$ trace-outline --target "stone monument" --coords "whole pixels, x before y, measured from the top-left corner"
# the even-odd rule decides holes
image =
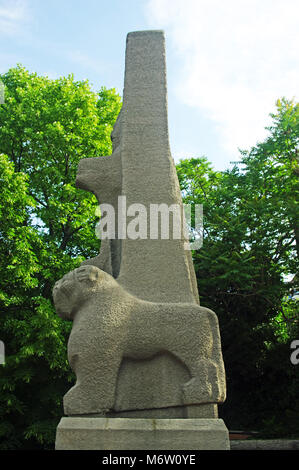
[[[217,414],[217,404],[225,400],[225,376],[217,316],[210,310],[200,306],[195,275],[190,250],[186,249],[186,236],[173,237],[173,226],[167,239],[161,233],[151,236],[150,217],[153,204],[160,208],[182,207],[182,200],[174,163],[170,152],[168,132],[165,51],[164,33],[160,30],[128,33],[127,40],[123,105],[111,135],[113,150],[112,156],[82,159],[79,164],[76,185],[95,194],[102,208],[109,204],[115,211],[115,236],[101,240],[100,254],[66,275],[54,285],[53,296],[57,314],[74,322],[68,345],[69,363],[76,375],[77,381],[64,397],[64,416],[57,428],[56,449],[229,449],[228,430]],[[127,237],[127,224],[141,207],[145,209],[146,233],[138,237]],[[120,216],[125,212],[127,220]]]

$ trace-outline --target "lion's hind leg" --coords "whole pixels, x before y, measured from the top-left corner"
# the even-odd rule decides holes
[[[225,384],[223,360],[222,360],[218,320],[215,313],[208,309],[197,306],[192,306],[187,311],[183,311],[187,327],[185,334],[181,334],[176,339],[176,344],[172,351],[188,368],[190,375],[190,380],[184,384],[182,388],[183,396],[183,403],[186,405],[206,403],[216,403],[224,401],[225,397]]]
[[[207,403],[215,403],[223,401],[223,399],[219,377],[219,368],[211,359],[202,359],[197,363],[196,368],[190,371],[191,373],[191,379],[183,385],[183,401],[185,405]]]

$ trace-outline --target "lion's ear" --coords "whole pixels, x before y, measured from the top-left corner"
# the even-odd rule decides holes
[[[86,265],[76,269],[75,272],[76,280],[80,283],[84,283],[88,285],[93,285],[91,284],[97,283],[101,276],[101,270],[97,268],[94,266],[88,266]]]

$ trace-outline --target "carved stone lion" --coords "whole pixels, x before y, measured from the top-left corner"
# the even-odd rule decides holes
[[[159,353],[168,352],[174,356],[186,366],[190,374],[190,380],[182,386],[183,403],[187,405],[194,404],[223,402],[225,397],[224,369],[221,352],[217,318],[213,311],[195,304],[177,303],[156,303],[140,300],[129,293],[110,275],[94,266],[84,265],[66,275],[55,284],[53,291],[54,302],[58,314],[64,319],[73,320],[73,326],[68,345],[68,360],[77,377],[77,382],[64,397],[65,413],[69,415],[97,413],[104,414],[109,410],[113,410],[118,373],[123,358],[141,359],[150,358]]]

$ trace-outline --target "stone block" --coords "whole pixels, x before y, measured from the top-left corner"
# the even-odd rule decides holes
[[[103,418],[63,417],[58,425],[56,439],[56,450],[230,450],[228,431],[222,419],[165,419]]]

